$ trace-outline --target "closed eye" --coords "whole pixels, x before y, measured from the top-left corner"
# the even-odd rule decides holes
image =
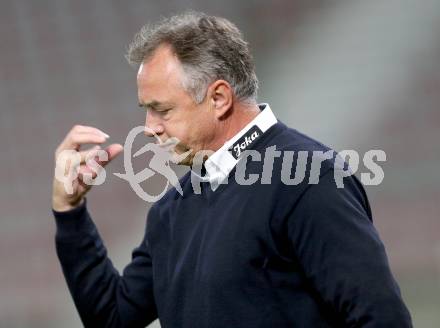
[[[165,120],[169,118],[167,114],[176,107],[171,104],[171,103],[160,102],[156,101],[150,101],[152,102],[145,103],[139,102],[139,106],[148,113],[159,115]]]
[[[173,108],[163,108],[165,109],[153,107],[151,106],[139,105],[139,108],[144,111],[153,111],[158,113],[162,113],[170,111]]]
[[[171,108],[168,108],[164,109],[156,109],[157,112],[162,113],[167,112],[173,109]]]

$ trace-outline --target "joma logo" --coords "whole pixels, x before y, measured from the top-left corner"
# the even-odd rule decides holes
[[[249,147],[249,145],[253,143],[258,137],[262,135],[262,131],[256,126],[254,126],[246,132],[230,149],[231,151],[232,149],[232,155],[237,159],[243,151]]]

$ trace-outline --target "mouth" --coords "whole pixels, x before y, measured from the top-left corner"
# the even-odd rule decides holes
[[[180,141],[176,138],[175,137],[171,137],[164,141],[163,141],[159,139],[154,143],[156,144],[162,148],[164,148],[168,150],[172,150]]]

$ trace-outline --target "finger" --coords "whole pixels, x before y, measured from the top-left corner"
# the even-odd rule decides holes
[[[79,170],[78,177],[78,181],[82,187],[86,187],[86,191],[87,190],[93,185],[97,182],[96,179],[99,179],[99,174],[100,176],[104,170],[103,166],[92,165],[88,164],[89,165],[83,165]],[[101,175],[101,179],[102,180],[98,180],[98,185],[104,182]],[[105,174],[104,177],[105,179]]]
[[[98,154],[101,149],[102,151],[102,148],[98,145],[97,145],[93,147],[79,152],[81,159],[80,163],[82,164],[86,163],[87,160],[91,158],[95,158]]]
[[[104,149],[107,152],[108,156],[108,157],[106,161],[98,161],[99,164],[103,166],[107,165],[110,162],[116,157],[123,151],[123,146],[119,144],[112,144],[110,145]]]
[[[60,146],[59,150],[70,149],[74,149],[78,150],[82,144],[100,144],[104,143],[107,139],[105,136],[92,133],[70,133],[62,143]]]
[[[78,184],[80,188],[79,191],[80,194],[84,194],[91,189],[92,185],[88,184],[83,181],[83,176],[81,175],[82,176],[78,176]]]
[[[78,177],[80,181],[84,182],[84,175],[91,175],[92,179],[96,178],[97,175],[99,171],[99,168],[97,168],[98,170],[98,172],[94,170],[90,167],[86,165],[81,165],[78,172]]]
[[[123,146],[120,144],[112,144],[105,148],[109,156],[109,161],[111,161],[121,153],[122,153],[123,149]]]
[[[105,133],[101,130],[94,127],[81,125],[75,125],[72,129],[71,131],[73,132],[82,133],[93,133],[99,135],[101,135],[107,138],[109,138],[109,135]]]

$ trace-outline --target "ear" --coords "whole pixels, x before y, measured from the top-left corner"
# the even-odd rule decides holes
[[[229,113],[230,109],[232,108],[233,100],[233,91],[231,85],[227,81],[223,80],[217,80],[211,84],[208,90],[207,94],[209,99],[208,100],[211,104],[213,109],[215,112],[215,118],[220,119]]]

